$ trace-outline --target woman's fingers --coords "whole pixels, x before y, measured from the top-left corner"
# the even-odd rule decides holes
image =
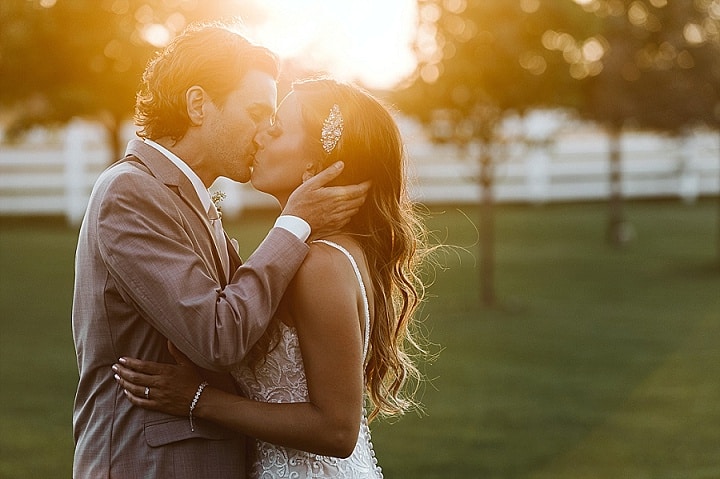
[[[118,360],[120,364],[129,369],[142,373],[153,375],[163,374],[166,370],[167,364],[159,363],[151,361],[146,361],[134,358],[127,357],[123,357]]]
[[[124,393],[128,400],[133,404],[140,407],[147,409],[157,409],[155,401],[151,399],[146,399],[143,393],[139,396],[130,389],[124,387]]]
[[[112,368],[116,375],[127,383],[130,384],[143,387],[155,385],[154,379],[154,375],[142,373],[129,368],[125,367],[120,364],[115,364]]]
[[[195,392],[202,379],[192,362],[171,344],[167,345],[178,364],[159,363],[127,357],[122,357],[112,368],[115,380],[124,391],[125,396],[134,405],[175,415],[182,415],[187,414],[187,408],[190,403]]]
[[[195,390],[196,386],[183,387],[183,384],[177,384],[178,375],[149,375],[140,373],[116,363],[113,367],[115,381],[124,391],[126,398],[134,405],[144,408],[181,416],[187,414],[187,409]],[[172,372],[174,367],[181,372],[180,366],[169,365],[169,371]]]
[[[149,409],[157,409],[162,401],[163,390],[161,377],[138,373],[119,364],[115,364],[112,368],[114,372],[114,377],[120,386],[124,389],[126,397],[135,405]]]
[[[133,372],[117,364],[113,366],[114,376],[115,379],[121,387],[135,396],[147,399],[150,397],[145,398],[145,388],[151,388],[151,377],[141,374]]]
[[[117,364],[113,366],[115,380],[123,389],[125,395],[132,404],[148,409],[158,409],[159,405],[159,398],[153,395],[152,376],[136,373]],[[155,389],[155,394],[158,395],[162,389]]]
[[[122,376],[122,371],[115,371],[114,377],[116,381],[124,390],[129,399],[131,399],[135,403],[134,399],[144,399],[148,400],[151,389],[149,386],[144,386],[130,381]],[[146,387],[148,394],[145,398]]]

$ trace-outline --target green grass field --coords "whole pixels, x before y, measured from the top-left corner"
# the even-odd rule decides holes
[[[501,206],[497,212],[497,290],[502,306],[490,311],[479,306],[476,252],[476,210],[470,207],[434,209],[428,224],[447,244],[465,248],[446,249],[422,314],[429,337],[442,350],[434,363],[424,366],[428,379],[423,397],[427,416],[411,414],[393,422],[375,422],[372,426],[377,456],[388,478],[578,479],[583,478],[720,478],[720,275],[716,244],[718,205],[713,199],[690,205],[673,201],[628,203],[627,214],[637,236],[622,252],[609,249],[603,241],[606,210],[603,204],[553,205],[542,207]],[[0,227],[0,478],[70,477],[72,458],[71,408],[77,376],[71,335],[70,316],[76,231],[58,220],[24,221],[2,219]],[[272,214],[253,213],[225,226],[237,237],[243,232],[242,251],[246,257],[272,222]]]

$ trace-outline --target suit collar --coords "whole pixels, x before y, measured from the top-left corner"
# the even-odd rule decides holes
[[[126,151],[126,157],[133,156],[146,166],[152,175],[160,180],[170,188],[178,192],[179,196],[188,204],[200,219],[209,237],[213,239],[213,233],[201,201],[192,183],[184,173],[169,159],[161,152],[140,140],[133,139],[128,144]],[[220,280],[223,288],[227,282],[227,275],[223,273],[222,264],[215,247],[214,257]],[[236,252],[230,252],[232,262],[236,261],[242,262]]]
[[[191,182],[196,192],[202,203],[202,211],[209,211],[212,205],[212,201],[208,191],[202,180],[188,164],[174,153],[168,149],[152,140],[147,139],[143,142],[147,145],[150,146],[159,151],[175,165]]]
[[[151,171],[152,175],[159,179],[166,185],[180,187],[187,183],[192,189],[192,185],[183,172],[158,150],[146,144],[141,140],[132,139],[128,144],[126,151],[126,156],[131,155],[137,157]]]
[[[189,203],[200,217],[207,220],[207,210],[204,208],[196,190],[189,178],[169,159],[162,153],[156,149],[140,140],[131,140],[128,144],[126,151],[126,155],[130,155],[137,158],[150,170],[151,174],[160,180],[169,187],[176,189],[184,200]]]

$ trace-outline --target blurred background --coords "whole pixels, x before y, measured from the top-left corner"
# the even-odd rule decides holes
[[[427,377],[423,395],[424,413],[372,424],[377,455],[389,478],[720,478],[720,207],[720,0],[49,0],[3,0],[0,4],[0,392],[0,477],[70,477],[72,453],[71,409],[77,374],[70,327],[74,251],[78,229],[92,185],[101,171],[121,155],[135,131],[132,120],[135,92],[147,60],[192,21],[219,19],[238,21],[247,36],[282,56],[281,96],[294,79],[323,73],[363,86],[391,106],[405,139],[412,196],[422,208],[435,240],[447,246],[426,273],[431,287],[418,321],[437,357],[422,364]],[[224,223],[247,258],[279,213],[274,199],[220,178],[214,187],[226,192]]]

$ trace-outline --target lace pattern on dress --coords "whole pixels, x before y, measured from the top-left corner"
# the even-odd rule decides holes
[[[255,457],[251,459],[250,477],[260,479],[289,478],[383,478],[382,472],[375,457],[365,410],[357,411],[361,418],[361,424],[358,438],[353,452],[350,457],[344,459],[313,454],[256,440],[255,449]],[[268,353],[267,357],[252,369],[245,364],[241,364],[232,371],[233,376],[248,397],[258,401],[278,403],[303,402],[308,400],[307,383],[296,329],[280,322],[280,336],[278,345]],[[369,344],[370,321],[368,300],[364,284],[355,260],[347,250],[341,246],[325,240],[316,240],[341,251],[349,258],[360,284],[365,308],[365,330],[363,350],[363,364],[365,361]]]

